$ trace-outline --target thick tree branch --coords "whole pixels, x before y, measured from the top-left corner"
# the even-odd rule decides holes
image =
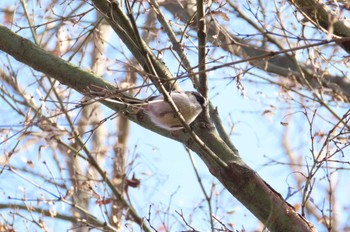
[[[245,165],[236,152],[229,148],[213,130],[201,127],[194,127],[195,134],[201,135],[201,138],[204,142],[220,159],[226,163],[226,168],[218,163],[213,161],[212,157],[208,155],[201,145],[193,141],[190,135],[186,133],[179,133],[180,135],[174,136],[162,130],[157,132],[185,144],[191,149],[195,151],[204,161],[213,175],[217,177],[226,187],[231,194],[241,201],[245,206],[273,231],[313,231],[312,226],[296,213],[294,209],[288,204],[268,185],[251,169]],[[73,66],[59,58],[43,50],[24,38],[20,37],[5,27],[0,26],[0,49],[4,51],[18,60],[58,80],[63,84],[82,92],[91,84],[95,84],[112,89],[112,85],[93,75]],[[137,122],[150,129],[152,126],[144,122]],[[131,119],[137,121],[135,117],[130,116]]]

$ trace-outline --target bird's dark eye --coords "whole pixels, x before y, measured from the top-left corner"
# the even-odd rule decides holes
[[[205,99],[200,93],[196,92],[192,92],[192,95],[195,96],[200,105],[204,107],[206,105],[206,101]]]

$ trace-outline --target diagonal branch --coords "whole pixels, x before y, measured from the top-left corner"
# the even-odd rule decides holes
[[[285,202],[283,198],[266,183],[250,168],[240,159],[237,152],[232,150],[212,129],[198,127],[194,129],[195,133],[200,135],[204,143],[225,165],[222,165],[214,160],[212,156],[208,155],[202,144],[194,142],[191,135],[187,133],[183,133],[177,136],[173,136],[163,130],[157,130],[145,121],[141,122],[137,120],[135,115],[127,115],[130,119],[135,121],[145,127],[153,129],[156,132],[176,140],[184,144],[197,153],[203,160],[212,174],[225,186],[230,193],[244,204],[258,219],[264,223],[273,231],[313,231],[313,227],[304,218],[297,214],[292,206]],[[29,41],[15,34],[5,27],[0,26],[0,49],[9,54],[18,60],[30,66],[39,71],[51,76],[62,83],[79,91],[83,92],[89,85],[94,84],[106,88],[113,89],[112,85],[93,75],[73,66],[61,59],[51,54],[36,46]],[[88,158],[99,171],[102,171],[92,156]],[[105,103],[112,108],[118,110],[116,105]],[[102,176],[108,181],[105,175]]]
[[[262,62],[250,62],[251,65],[267,72],[273,73],[285,78],[289,78],[293,75],[298,83],[304,86],[304,80],[308,81],[314,90],[316,90],[321,87],[329,88],[334,92],[330,94],[340,94],[348,103],[350,100],[350,82],[348,78],[341,76],[326,74],[321,77],[316,76],[307,66],[299,62],[293,57],[287,54],[278,54],[280,55],[265,60]],[[241,59],[248,60],[254,57],[263,56],[270,53],[270,51],[249,43],[230,33],[223,27],[218,28],[218,25],[212,23],[208,24],[207,37],[209,42],[216,44],[219,40],[221,45],[220,47],[231,54],[241,57]],[[186,24],[193,14],[193,9],[189,7],[183,7],[175,2],[169,1],[164,1],[161,5],[174,14],[178,15],[178,18]],[[219,29],[221,33],[217,35]],[[350,42],[342,42],[346,44]],[[317,79],[320,79],[320,83]],[[238,44],[241,46],[236,46]]]

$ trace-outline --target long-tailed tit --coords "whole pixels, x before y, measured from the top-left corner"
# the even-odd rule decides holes
[[[126,105],[137,110],[137,112],[141,111],[146,114],[153,123],[157,126],[170,131],[181,130],[183,126],[177,115],[168,102],[166,102],[163,95],[153,96],[144,100],[137,99],[123,94],[117,94],[109,93],[107,90],[97,86],[91,86],[89,89],[89,94],[93,96],[99,96],[108,101]],[[172,100],[178,108],[179,112],[183,117],[185,121],[188,125],[192,123],[202,111],[207,104],[206,100],[200,93],[193,91],[187,91],[183,92],[177,91],[173,91],[169,94]]]
[[[141,107],[143,111],[150,119],[157,126],[167,130],[172,131],[178,130],[183,128],[182,124],[177,116],[177,114],[171,107],[169,103],[165,101],[163,95],[159,95],[147,99],[147,102],[143,105]],[[205,106],[206,106],[207,102],[206,100],[200,93],[192,91],[180,92],[174,91],[170,93],[170,96],[177,107],[180,113],[183,117],[185,121],[188,125],[192,123],[202,111]]]

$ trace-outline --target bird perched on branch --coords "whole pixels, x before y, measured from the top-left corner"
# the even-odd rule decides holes
[[[177,113],[173,109],[169,103],[165,100],[163,95],[153,96],[142,100],[128,96],[123,94],[119,94],[113,93],[114,96],[105,92],[109,90],[103,89],[105,93],[96,93],[96,87],[95,85],[92,92],[90,87],[90,95],[96,96],[97,95],[107,101],[114,102],[120,104],[124,104],[137,110],[142,110],[156,126],[171,131],[179,130],[183,128],[183,125],[179,119]],[[193,91],[187,91],[183,92],[177,91],[172,91],[169,95],[183,117],[186,123],[189,125],[193,122],[207,105],[207,101],[199,92]],[[103,94],[105,96],[100,96]]]

